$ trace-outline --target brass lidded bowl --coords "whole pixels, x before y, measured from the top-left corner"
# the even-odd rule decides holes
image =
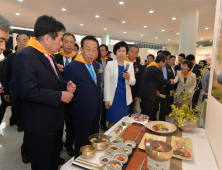
[[[96,150],[103,150],[107,148],[108,148],[109,144],[110,146],[110,141],[108,136],[100,133],[96,133],[98,134],[94,134],[90,136],[89,135],[88,141],[89,139],[90,144],[96,148]]]
[[[155,160],[160,161],[166,161],[170,159],[173,155],[173,153],[172,146],[168,144],[165,142],[156,140],[152,140],[152,141],[147,142],[145,148],[145,150],[148,156],[149,157]],[[151,148],[153,148],[153,146],[158,146],[156,145],[160,145],[165,147],[166,151],[167,152],[161,152],[155,151]]]
[[[80,148],[80,156],[83,158],[90,158],[94,156],[96,152],[95,146],[94,148],[92,145],[86,145]]]

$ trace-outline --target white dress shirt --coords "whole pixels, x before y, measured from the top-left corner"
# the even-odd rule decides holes
[[[63,61],[65,67],[66,60],[66,57],[63,56]],[[68,58],[69,63],[73,60],[71,59],[73,58],[69,57]]]

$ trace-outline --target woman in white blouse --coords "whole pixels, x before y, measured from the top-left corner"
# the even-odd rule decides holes
[[[109,128],[111,127],[123,117],[127,115],[129,110],[129,105],[131,104],[132,100],[131,88],[130,85],[134,85],[136,80],[135,79],[133,64],[123,60],[127,54],[128,50],[128,45],[123,41],[122,41],[115,44],[113,49],[113,53],[116,55],[117,59],[112,61],[109,61],[105,69],[104,84],[104,96],[105,106],[107,110],[106,115],[107,113],[107,120],[109,123],[108,129]],[[128,71],[124,71],[127,63],[129,64],[129,68]]]
[[[184,104],[185,100],[188,100],[188,104],[190,105],[192,101],[192,97],[193,97],[195,91],[194,90],[196,86],[196,75],[190,71],[192,69],[193,65],[191,61],[184,61],[182,65],[182,70],[177,72],[177,75],[174,80],[174,83],[177,83],[179,81],[176,91],[179,95],[180,96],[176,97],[176,107],[179,108],[181,107],[181,104]],[[189,95],[187,99],[183,99],[187,97],[183,97],[183,91],[184,91],[190,94]]]

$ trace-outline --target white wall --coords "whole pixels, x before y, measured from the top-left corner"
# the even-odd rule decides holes
[[[177,56],[179,51],[179,45],[166,45],[167,50],[171,52],[171,55],[173,55]]]

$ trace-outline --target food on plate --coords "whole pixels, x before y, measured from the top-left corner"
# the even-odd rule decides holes
[[[119,156],[114,159],[116,159],[123,162],[126,161],[126,158],[122,157],[123,156]]]
[[[154,124],[152,128],[154,129],[152,130],[164,132],[168,132],[169,130],[167,126],[162,124],[155,124],[155,126]]]
[[[119,139],[116,139],[111,142],[113,143],[121,143],[123,141]]]
[[[120,152],[125,153],[129,153],[131,152],[127,149],[121,149]]]
[[[131,147],[133,145],[131,144],[127,144],[127,146]]]
[[[189,153],[187,150],[185,144],[185,142],[176,141],[176,150],[173,150],[173,154],[176,155],[178,155],[186,157],[191,157],[190,151]]]
[[[145,146],[146,144],[146,143],[153,140],[153,138],[145,138],[144,143]]]
[[[111,162],[107,165],[112,168],[117,168],[121,167],[121,164],[118,162]]]
[[[109,148],[113,150],[118,150],[118,147],[112,146]]]
[[[95,137],[97,138],[92,138],[90,141],[94,143],[103,143],[107,142],[107,139],[104,139],[100,137]]]
[[[148,120],[148,116],[142,114],[140,115],[132,115],[133,119],[137,121],[142,122]]]
[[[113,154],[113,151],[111,150],[107,150],[106,153],[109,154]]]
[[[123,126],[119,126],[117,130],[115,130],[116,135],[117,134],[123,130]]]
[[[109,160],[106,158],[104,158],[100,161],[104,162],[108,162]]]
[[[157,146],[153,146],[152,148],[154,151],[161,152],[166,152],[165,146],[159,145],[155,145]]]

